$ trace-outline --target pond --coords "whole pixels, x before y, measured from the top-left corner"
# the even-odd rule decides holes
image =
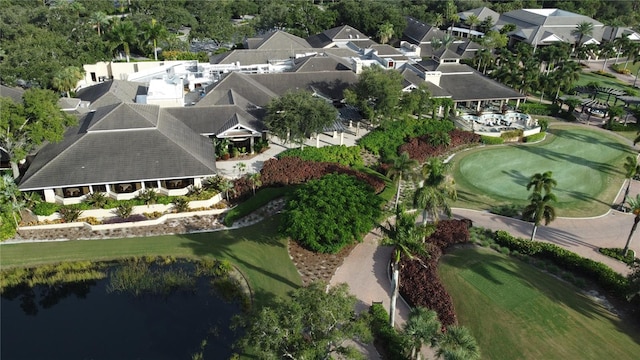
[[[240,301],[226,301],[215,291],[210,277],[195,275],[193,264],[178,263],[172,265],[172,269],[186,270],[190,286],[172,287],[166,292],[142,291],[135,295],[133,291],[114,291],[113,275],[124,265],[110,265],[106,270],[107,277],[102,279],[52,285],[23,286],[19,291],[13,290],[3,292],[0,305],[1,343],[0,358],[6,359],[191,359],[196,354],[201,354],[203,359],[227,359],[233,354],[232,347],[237,335],[229,329],[231,318],[242,311]]]

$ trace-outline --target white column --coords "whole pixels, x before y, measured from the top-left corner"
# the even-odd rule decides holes
[[[250,154],[254,154],[254,137],[252,136],[250,136]]]
[[[320,134],[316,134],[316,148],[319,148],[320,147],[320,143],[319,138]]]
[[[357,137],[359,134],[360,123],[359,120],[356,124],[356,131],[355,133]]]
[[[55,194],[54,189],[44,189],[44,198],[45,202],[54,203],[55,203]]]
[[[193,186],[197,188],[201,187],[202,183],[202,178],[193,178]]]
[[[520,103],[520,99],[517,99],[516,106],[515,110],[516,108],[516,111],[519,107]]]
[[[141,189],[139,190],[144,191],[146,189],[145,185],[145,181],[141,181],[140,184],[141,182]]]
[[[92,194],[93,193],[93,189],[92,185],[87,186],[89,187],[89,193]]]
[[[352,122],[352,120],[349,120],[349,128],[352,128],[353,127]]]
[[[333,132],[333,136],[332,136],[334,139],[337,138],[337,131],[334,130]]]
[[[341,132],[340,135],[340,145],[343,145],[344,143],[344,132]]]

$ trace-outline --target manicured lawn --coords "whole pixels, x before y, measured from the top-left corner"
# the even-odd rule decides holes
[[[551,171],[558,184],[554,191],[559,201],[555,205],[558,216],[570,216],[575,217],[600,215],[608,210],[624,180],[622,169],[624,158],[632,153],[628,146],[624,144],[613,134],[577,126],[554,124],[544,142],[530,145],[520,144],[480,148],[458,154],[454,159],[454,173],[459,199],[453,206],[481,209],[487,209],[494,205],[505,204],[527,205],[529,193],[525,188],[532,174]]]
[[[455,250],[442,258],[439,270],[443,283],[452,297],[460,325],[468,326],[478,341],[483,359],[635,359],[640,351],[640,332],[629,323],[623,321],[605,308],[584,295],[571,285],[555,278],[517,259],[505,256],[488,249],[465,248]]]
[[[0,263],[3,268],[14,266],[28,266],[74,260],[105,260],[125,257],[162,255],[180,257],[212,257],[218,259],[227,259],[239,268],[248,279],[259,304],[264,304],[274,296],[286,296],[288,292],[301,285],[301,278],[288,255],[286,239],[280,237],[276,232],[280,217],[274,216],[255,225],[235,230],[183,235],[172,235],[138,238],[58,242],[0,245]]]

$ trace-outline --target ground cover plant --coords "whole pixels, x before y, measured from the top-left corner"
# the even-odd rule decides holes
[[[286,157],[297,157],[303,160],[307,160],[321,162],[332,162],[341,164],[347,166],[362,166],[364,165],[362,157],[360,153],[360,147],[356,146],[347,147],[347,146],[342,145],[340,146],[325,146],[318,148],[313,147],[297,148],[288,149],[278,154],[276,158],[280,159]]]
[[[256,194],[240,204],[232,208],[225,214],[224,223],[227,226],[232,226],[235,221],[243,217],[248,215],[273,200],[286,195],[294,190],[296,187],[290,186],[291,187],[267,188],[262,189],[256,193]]]
[[[412,306],[421,306],[435,311],[443,327],[457,324],[456,314],[450,297],[439,278],[438,269],[438,262],[445,249],[452,245],[469,241],[469,223],[462,220],[442,220],[438,224],[434,232],[427,238],[425,246],[429,254],[428,256],[420,256],[415,259],[403,258],[401,265],[401,279],[400,292],[406,301]]]
[[[481,142],[482,138],[481,136],[470,132],[457,129],[448,132],[448,141],[439,141],[434,137],[439,133],[434,133],[408,139],[406,143],[402,144],[398,149],[399,153],[407,152],[411,158],[417,160],[421,163],[432,157],[440,156],[444,154],[451,148],[457,148],[463,145],[472,144],[477,144]]]
[[[510,258],[487,249],[471,248],[459,248],[442,257],[439,273],[447,290],[452,296],[459,322],[472,329],[485,358],[538,359],[567,359],[571,358],[592,359],[606,358],[633,359],[640,350],[640,332],[628,322],[617,317],[603,306],[580,292],[574,287],[514,258]]]
[[[558,216],[592,216],[601,214],[607,211],[623,181],[622,165],[626,157],[632,154],[631,148],[614,135],[602,131],[580,128],[570,125],[555,125],[549,131],[546,139],[540,143],[524,145],[521,144],[470,150],[454,158],[453,173],[456,183],[459,200],[453,206],[480,209],[488,209],[493,206],[514,204],[523,207],[527,204],[526,184],[532,175],[540,172],[551,171],[558,184],[554,192],[558,199],[555,205]]]
[[[25,267],[79,260],[94,261],[147,256],[164,256],[210,258],[229,261],[237,267],[247,279],[258,304],[265,304],[275,297],[284,297],[292,290],[301,285],[301,279],[287,252],[287,241],[278,235],[277,230],[279,216],[275,215],[255,225],[233,230],[204,233],[120,239],[111,239],[107,241],[80,241],[8,244],[2,245],[0,253],[0,262],[2,269],[10,267]]]

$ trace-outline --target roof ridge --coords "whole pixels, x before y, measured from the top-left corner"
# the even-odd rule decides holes
[[[206,167],[209,167],[205,159],[201,158],[200,154],[194,154],[187,148],[180,143],[176,141],[173,137],[168,135],[165,131],[160,125],[161,121],[169,121],[169,119],[166,119],[159,114],[157,130],[165,137],[170,141],[175,144],[189,154],[199,162]],[[195,131],[191,130],[188,126],[171,114],[166,111],[162,111],[161,108],[162,113],[173,120],[172,123],[182,128],[195,133]],[[196,133],[197,136],[204,137],[200,134]],[[214,160],[214,167],[215,165],[215,158]],[[217,172],[217,166],[216,169]]]
[[[137,113],[152,125],[154,126],[152,127],[157,127],[157,122],[160,116],[159,105],[149,104],[142,104],[130,103],[132,104],[123,103],[125,104],[131,109]],[[146,114],[141,111],[143,109],[150,110],[150,111],[154,109],[158,109],[157,113],[155,117],[156,122],[155,124],[147,117],[149,116],[153,116],[152,114],[146,113]],[[131,106],[131,105],[135,105],[136,106]]]

